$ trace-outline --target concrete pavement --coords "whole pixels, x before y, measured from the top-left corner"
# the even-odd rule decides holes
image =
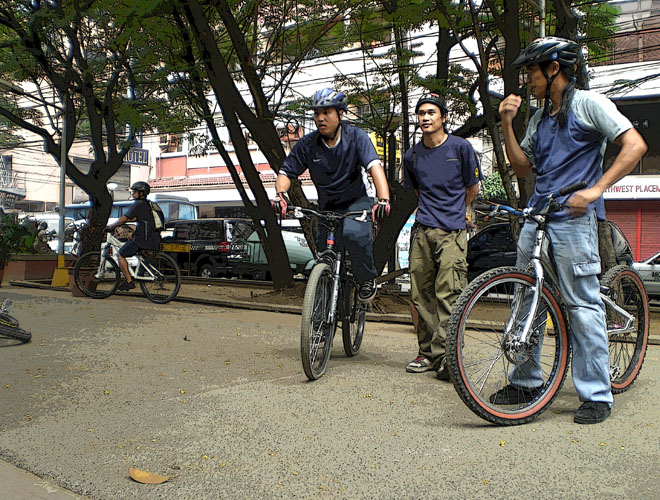
[[[354,358],[345,358],[338,338],[326,376],[313,383],[306,382],[299,360],[299,315],[172,303],[159,307],[139,297],[112,297],[101,302],[52,291],[1,287],[0,294],[14,299],[14,315],[33,335],[33,342],[21,346],[0,339],[0,458],[68,490],[92,499],[341,498],[485,498],[490,499],[515,497],[571,499],[658,498],[658,448],[660,349],[650,346],[641,375],[631,390],[616,397],[612,416],[600,426],[574,425],[571,414],[579,404],[569,379],[551,408],[530,425],[508,428],[490,426],[468,411],[449,384],[437,381],[431,374],[405,374],[404,366],[416,353],[416,340],[409,325],[369,323],[362,351]],[[130,466],[171,477],[161,485],[141,485],[128,479]],[[0,498],[22,499],[5,487],[6,468],[0,466]],[[36,480],[13,469],[8,474],[19,474],[19,486]],[[28,492],[23,498],[41,498]]]

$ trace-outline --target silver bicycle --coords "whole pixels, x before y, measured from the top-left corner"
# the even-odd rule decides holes
[[[545,205],[520,211],[508,206],[497,206],[495,212],[508,213],[537,222],[534,251],[527,268],[501,267],[482,274],[472,281],[456,301],[448,326],[446,356],[455,388],[461,398],[472,411],[485,420],[500,425],[522,424],[531,421],[546,409],[558,394],[566,376],[570,355],[568,314],[558,288],[547,236],[548,214],[562,209],[555,198],[583,189],[584,184],[580,183],[547,196]],[[606,272],[601,280],[601,297],[605,305],[607,330],[609,341],[610,376],[612,392],[616,394],[628,389],[640,373],[648,343],[649,325],[649,308],[647,295],[641,277],[628,265],[618,265]],[[541,371],[543,381],[541,386],[531,390],[521,390],[517,404],[503,404],[494,394],[509,383],[509,377],[515,368],[529,362]]]
[[[74,268],[74,275],[75,283],[86,296],[98,299],[106,298],[115,293],[120,283],[122,276],[116,257],[124,241],[107,231],[106,240],[102,245],[101,250],[84,253],[77,261]],[[165,304],[177,296],[181,283],[181,272],[175,260],[165,253],[141,250],[136,256],[127,259],[129,271],[134,281],[139,284],[144,295],[154,303]]]

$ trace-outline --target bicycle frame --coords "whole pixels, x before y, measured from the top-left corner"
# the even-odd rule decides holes
[[[142,256],[138,254],[127,259],[128,269],[133,279],[140,281],[153,281],[159,277],[159,272],[147,264]],[[97,279],[103,278],[105,271],[105,265],[108,257],[118,263],[114,256],[119,254],[119,249],[123,246],[124,242],[115,237],[111,232],[107,232],[106,241],[102,244],[101,251],[101,258],[99,262],[99,267],[94,277]],[[146,275],[139,276],[141,269]],[[112,248],[112,254],[109,253]]]
[[[364,210],[349,212],[340,216],[329,216],[316,211],[299,207],[293,207],[293,216],[296,218],[304,218],[308,213],[326,219],[328,230],[328,234],[326,240],[326,248],[316,254],[315,259],[317,262],[324,261],[333,267],[333,282],[329,315],[328,320],[329,324],[333,324],[336,318],[339,300],[341,278],[346,252],[344,249],[336,249],[336,233],[341,221],[347,217],[360,215],[354,219],[360,222],[365,222],[368,217],[368,211]]]
[[[551,260],[549,249],[549,241],[546,233],[548,221],[545,213],[533,214],[531,209],[526,209],[521,212],[510,207],[502,206],[497,208],[517,215],[521,215],[526,219],[531,219],[537,223],[537,227],[533,252],[526,270],[531,271],[535,279],[535,285],[529,312],[521,333],[514,343],[516,349],[528,343],[533,327],[533,320],[536,316],[538,309],[546,272],[548,273],[551,283],[558,284],[558,279]],[[617,328],[607,330],[608,336],[617,334],[634,333],[636,329],[634,316],[619,306],[607,295],[608,290],[601,289],[600,296],[604,303],[624,318],[624,324]],[[518,316],[521,307],[525,307],[521,296],[520,300],[516,300],[516,307],[506,325],[505,334],[510,333],[514,326],[514,321]]]

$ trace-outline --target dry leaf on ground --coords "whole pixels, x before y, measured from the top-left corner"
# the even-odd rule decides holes
[[[169,477],[160,475],[137,469],[129,466],[129,475],[134,481],[145,484],[160,484],[169,480]]]

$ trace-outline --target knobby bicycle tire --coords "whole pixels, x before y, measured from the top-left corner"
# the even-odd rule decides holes
[[[155,268],[158,272],[157,278],[153,281],[139,280],[140,286],[143,293],[149,300],[155,303],[162,304],[167,303],[176,297],[181,285],[181,273],[177,263],[172,257],[166,254],[158,252],[151,258],[145,259],[147,265]]]
[[[74,269],[74,279],[77,286],[86,296],[97,299],[101,299],[106,298],[115,293],[120,283],[121,277],[121,272],[116,262],[110,257],[106,258],[104,267],[103,276],[99,278],[96,276],[101,258],[101,251],[92,251],[84,254],[77,259]]]
[[[606,319],[608,331],[611,388],[613,393],[617,394],[625,391],[631,386],[641,371],[648,343],[649,327],[649,306],[646,291],[640,276],[633,268],[623,265],[612,267],[603,277],[601,283],[615,303],[635,318],[635,332],[615,333],[610,331],[623,323],[622,316],[606,305]]]
[[[336,326],[336,320],[329,324],[328,317],[331,303],[333,275],[331,267],[325,263],[318,263],[313,267],[308,279],[302,306],[301,335],[301,358],[304,371],[309,380],[316,380],[324,374],[331,350]]]
[[[366,305],[357,299],[358,290],[355,284],[352,280],[346,280],[343,288],[342,299],[342,337],[344,350],[347,356],[351,357],[356,355],[359,351],[362,341],[364,332],[366,313]]]
[[[456,391],[468,407],[481,418],[499,425],[514,425],[529,422],[542,413],[556,397],[565,379],[570,356],[570,349],[566,310],[560,298],[546,283],[543,287],[538,310],[534,318],[531,338],[538,347],[533,351],[520,350],[514,353],[511,348],[516,337],[505,333],[507,324],[513,325],[509,332],[519,331],[529,315],[529,309],[523,306],[529,302],[529,294],[535,285],[535,279],[531,274],[514,267],[504,267],[487,272],[474,279],[456,301],[447,328],[447,361]],[[513,382],[510,377],[515,374],[516,378],[508,399],[499,391]],[[531,368],[536,372],[535,379],[523,371]],[[534,389],[523,392],[522,387]],[[523,304],[519,309],[515,304]]]
[[[31,340],[32,334],[29,332],[20,328],[17,320],[8,314],[0,313],[0,335],[24,342],[28,342]]]

